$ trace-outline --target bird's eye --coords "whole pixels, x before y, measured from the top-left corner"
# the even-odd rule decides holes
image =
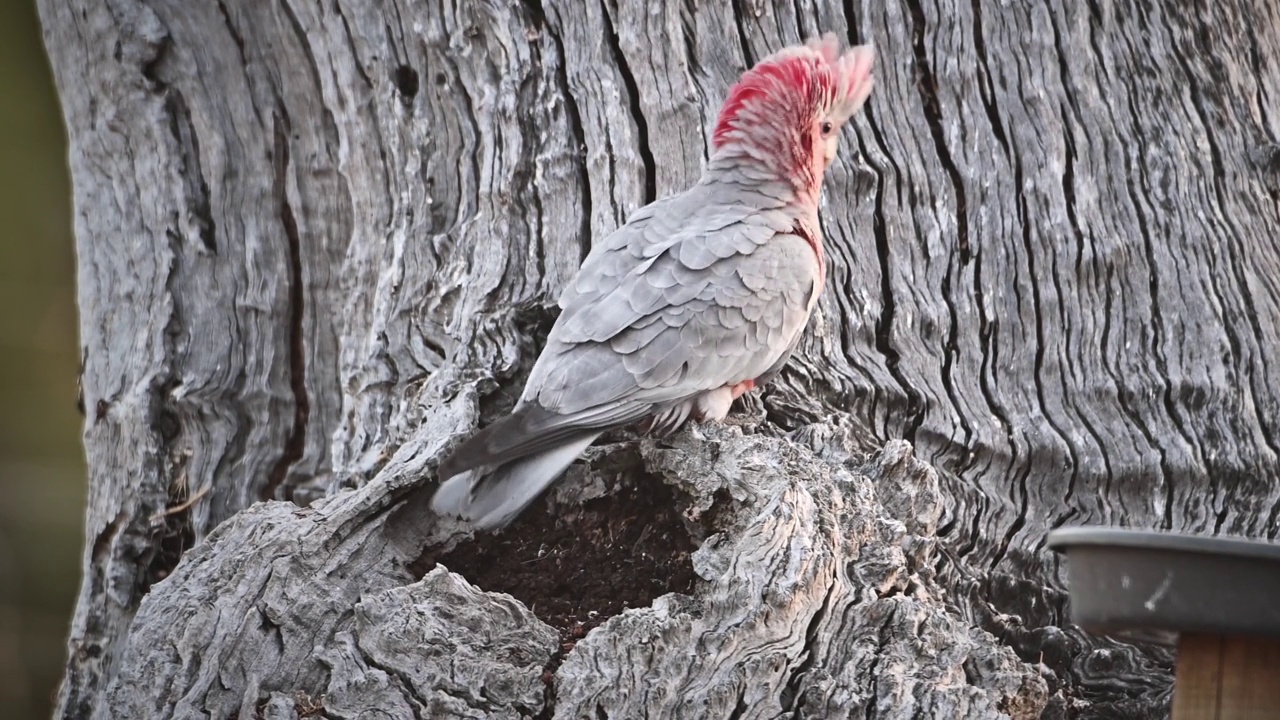
[[[820,128],[822,135],[826,136],[830,135],[833,129],[833,124],[829,121],[825,121],[821,123]]]

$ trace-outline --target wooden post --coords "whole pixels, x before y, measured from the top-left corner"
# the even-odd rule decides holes
[[[1280,638],[1190,633],[1181,636],[1178,646],[1175,693],[1171,720],[1269,720],[1280,716]]]

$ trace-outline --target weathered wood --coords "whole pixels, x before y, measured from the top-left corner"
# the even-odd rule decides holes
[[[868,462],[858,450],[853,425],[816,424],[791,440],[744,434],[737,428],[709,428],[665,444],[645,440],[638,449],[648,482],[670,482],[689,497],[689,517],[711,509],[719,492],[737,500],[692,560],[702,582],[693,596],[671,595],[613,618],[578,643],[554,676],[556,717],[656,717],[772,716],[785,710],[823,718],[876,711],[880,717],[1035,717],[1047,698],[1045,680],[987,633],[971,628],[947,608],[930,573],[942,500],[935,471],[913,458],[907,443],[894,443]],[[424,470],[417,460],[439,450],[416,445],[392,459],[376,480],[356,491],[325,499],[305,510],[283,502],[254,506],[220,526],[144,599],[107,698],[106,717],[249,715],[268,693],[303,689],[336,718],[376,711],[390,717],[518,717],[543,711],[542,675],[557,645],[555,632],[506,595],[483,600],[464,580],[440,567],[415,583],[404,568],[425,508],[414,481]],[[631,452],[623,442],[608,452]]]
[[[580,641],[557,674],[556,717],[588,717],[599,707],[610,717],[773,717],[789,713],[806,717],[998,717],[1037,717],[1047,697],[1044,680],[986,633],[971,630],[946,611],[939,589],[927,572],[936,546],[933,537],[942,507],[935,471],[914,459],[906,442],[892,443],[867,464],[860,461],[848,424],[817,424],[787,441],[740,435],[733,429],[683,437],[670,449],[642,447],[646,469],[690,493],[697,507],[724,491],[737,502],[732,519],[693,556],[694,568],[707,583],[692,600],[668,595],[649,608],[624,613]]]
[[[1172,720],[1262,720],[1280,715],[1280,641],[1272,638],[1189,633],[1181,636],[1178,641],[1177,678],[1172,709]]]
[[[420,488],[445,445],[511,404],[562,286],[588,247],[645,202],[696,178],[717,107],[732,79],[754,59],[821,29],[877,44],[877,88],[827,181],[824,214],[831,277],[809,335],[780,381],[746,406],[768,421],[675,439],[691,458],[705,442],[782,468],[745,479],[730,500],[706,491],[726,463],[705,458],[678,488],[736,520],[694,555],[702,581],[689,598],[670,597],[613,619],[578,643],[555,673],[556,715],[666,708],[677,699],[762,713],[800,702],[804,714],[996,716],[1117,717],[1167,713],[1172,656],[1167,650],[1091,638],[1068,626],[1057,560],[1042,547],[1046,530],[1072,522],[1276,537],[1280,532],[1280,164],[1280,15],[1267,2],[1235,0],[1190,9],[1135,1],[1036,4],[877,2],[596,3],[384,2],[39,1],[72,148],[90,490],[84,568],[59,712],[64,717],[288,714],[298,692],[338,718],[375,706],[405,717],[444,707],[505,714],[532,711],[521,681],[533,661],[497,658],[515,679],[481,701],[411,668],[455,624],[430,615],[443,597],[465,598],[476,619],[500,615],[458,577],[437,572],[422,581],[406,568],[429,546],[456,543],[455,529],[430,517]],[[939,476],[938,490],[882,468],[858,469],[814,444],[825,437],[894,456],[903,437]],[[564,491],[608,492],[612,478],[578,469]],[[640,443],[643,466],[660,475],[664,449]],[[661,684],[640,684],[635,659],[651,662]],[[746,614],[747,630],[721,633],[731,610]],[[603,676],[638,685],[627,695],[596,685]],[[307,510],[260,500],[305,500],[331,495]],[[633,629],[661,640],[637,647],[622,636]],[[699,662],[675,663],[701,641]]]
[[[1183,635],[1179,638],[1175,690],[1172,703],[1171,720],[1181,720],[1193,718],[1203,718],[1213,720],[1217,716],[1221,700],[1222,680],[1221,675],[1222,635],[1193,633]]]

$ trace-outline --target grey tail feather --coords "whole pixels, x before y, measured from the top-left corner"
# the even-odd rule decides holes
[[[480,468],[466,471],[450,478],[439,487],[432,499],[432,509],[439,515],[460,516],[478,530],[493,530],[507,525],[561,475],[564,470],[602,433],[594,432],[567,438],[562,442],[535,454],[513,460],[493,468]]]

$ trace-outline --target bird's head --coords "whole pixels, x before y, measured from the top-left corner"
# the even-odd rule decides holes
[[[863,105],[872,90],[874,50],[871,45],[856,46],[842,53],[836,35],[830,33],[801,45],[783,49],[759,61],[732,87],[722,109],[713,134],[714,157],[730,155],[761,162],[774,171],[793,180],[798,187],[815,192],[820,188],[824,172],[834,159],[842,126]]]

